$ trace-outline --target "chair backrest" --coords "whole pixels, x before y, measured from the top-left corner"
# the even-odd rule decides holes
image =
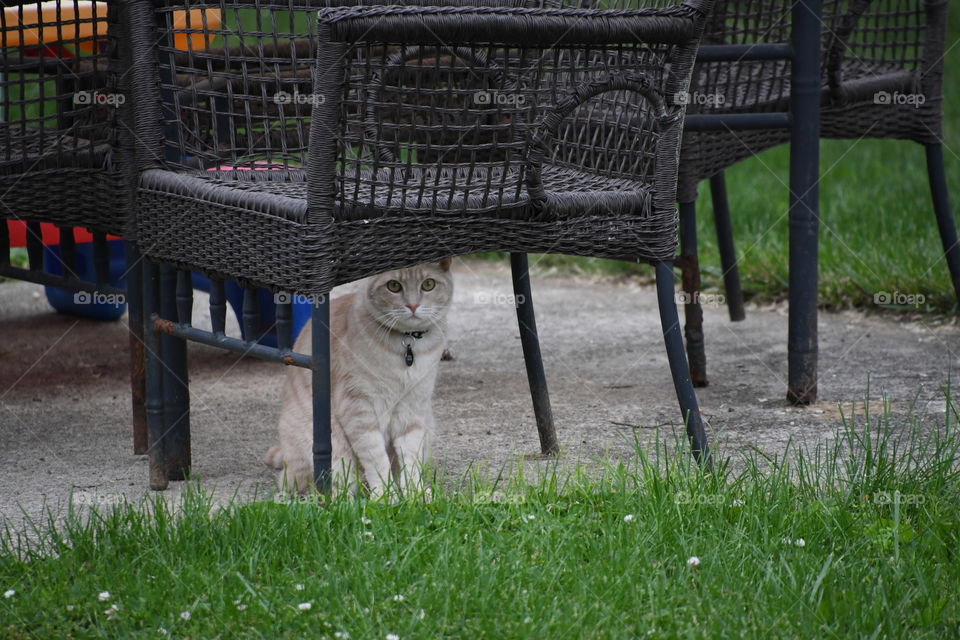
[[[687,82],[671,63],[679,47],[653,38],[624,37],[623,44],[605,49],[591,44],[532,42],[530,46],[497,46],[478,38],[450,45],[412,41],[400,33],[355,44],[330,72],[343,73],[336,118],[318,117],[318,105],[331,96],[314,92],[314,68],[317,52],[316,10],[332,3],[320,0],[220,0],[187,6],[180,0],[131,0],[140,30],[134,37],[134,59],[151,65],[160,88],[158,105],[137,105],[137,119],[146,127],[149,152],[140,154],[140,165],[225,172],[234,180],[306,180],[310,126],[331,127],[320,140],[339,140],[336,168],[340,215],[353,219],[378,212],[440,213],[498,211],[509,217],[511,207],[526,207],[540,173],[530,170],[534,135],[546,116],[587,85],[631,78],[643,84],[649,95],[620,84],[563,114],[552,134],[546,159],[553,168],[569,168],[568,176],[548,175],[559,189],[588,190],[591,178],[605,189],[620,179],[653,184],[657,169],[656,150],[666,111],[676,116],[671,95]],[[671,0],[656,0],[655,6],[676,8],[677,15],[699,5]],[[636,1],[613,0],[611,7],[631,7]],[[490,1],[483,4],[512,6],[529,3]]]
[[[123,205],[124,181],[120,173],[107,170],[115,149],[120,109],[127,96],[118,86],[118,76],[110,72],[119,39],[117,4],[84,0],[61,0],[52,2],[28,2],[6,3],[0,16],[0,193],[4,205],[0,210],[0,217],[54,222],[66,226],[83,226],[106,233],[126,234],[126,215]]]
[[[0,24],[0,175],[7,176],[58,168],[95,168],[102,165],[104,154],[109,150],[113,112],[124,96],[108,88],[108,7],[106,2],[75,1],[20,3],[3,7]]]

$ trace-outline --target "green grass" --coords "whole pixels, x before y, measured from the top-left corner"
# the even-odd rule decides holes
[[[460,493],[437,490],[431,504],[414,501],[392,505],[364,500],[338,500],[329,505],[264,501],[214,508],[202,491],[188,492],[177,512],[159,502],[135,507],[125,503],[59,524],[43,523],[21,536],[8,532],[0,544],[0,591],[16,591],[0,601],[0,636],[7,638],[161,638],[160,627],[179,638],[321,638],[345,631],[353,638],[580,638],[678,637],[691,638],[945,638],[960,634],[960,504],[956,407],[949,396],[946,423],[926,432],[912,419],[893,420],[887,411],[849,424],[830,445],[773,459],[756,452],[736,474],[725,464],[708,476],[690,467],[689,456],[669,453],[673,446],[640,447],[636,464],[607,466],[602,473],[548,473],[540,483],[479,481]],[[489,499],[495,489],[504,493],[500,502]]]
[[[821,150],[820,294],[822,305],[829,308],[862,307],[874,308],[874,294],[882,292],[922,295],[925,300],[919,311],[950,312],[956,304],[932,210],[923,147],[910,141],[874,140],[849,141],[823,140]],[[746,297],[762,301],[786,298],[788,290],[788,219],[789,149],[782,146],[740,163],[726,172],[730,205],[741,277]],[[948,185],[956,220],[960,207],[960,45],[953,46],[960,38],[960,4],[950,5],[944,80],[944,150]],[[723,286],[708,184],[703,182],[697,206],[703,289],[717,292]],[[546,256],[533,260],[543,267],[568,271],[652,277],[651,268],[619,262],[561,256]]]

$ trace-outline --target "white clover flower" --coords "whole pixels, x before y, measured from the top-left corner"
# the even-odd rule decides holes
[[[12,597],[16,594],[16,591],[12,589],[9,589],[4,592],[4,598],[8,599]]]
[[[523,624],[529,624],[533,622],[532,618],[528,616],[527,618],[526,616],[523,622],[525,623]]]
[[[247,609],[247,605],[241,603],[236,606],[236,609],[241,612],[246,610]]]
[[[367,525],[371,524],[372,520],[366,516],[362,516],[361,519],[362,524]]]
[[[537,517],[533,514],[528,514],[526,517],[527,520],[530,521],[534,520]]]
[[[425,619],[426,613],[424,609],[420,609],[418,615],[418,619],[421,620]]]
[[[98,597],[99,601],[103,602],[107,601],[110,597],[110,593],[108,591],[104,591],[99,593]]]
[[[334,638],[338,640],[349,640],[350,637],[348,632],[344,631],[338,631],[334,633]]]
[[[789,545],[793,544],[793,540],[789,537],[785,537],[781,539],[781,543],[785,545]]]
[[[295,585],[295,590],[299,591],[303,591],[305,588],[306,587],[302,584],[298,584],[300,583],[296,584]]]
[[[312,603],[310,602],[303,602],[299,604],[298,604],[297,608],[301,611],[308,611],[313,608],[312,607]]]
[[[794,545],[797,547],[802,548],[805,546],[805,541],[803,538],[799,538],[794,541]]]
[[[388,633],[386,636],[386,640],[400,640],[400,636],[396,634],[392,633]]]
[[[184,620],[190,620],[192,616],[190,611],[182,611],[180,614],[180,618]]]
[[[700,559],[696,556],[692,556],[687,559],[687,565],[692,568],[697,568],[700,564]]]
[[[627,514],[623,516],[623,521],[628,523],[633,521],[635,517],[634,514]]]
[[[392,597],[393,601],[400,602],[404,601],[404,596],[401,594],[397,594]]]
[[[743,500],[739,498],[736,498],[732,500],[732,506],[737,507],[741,507],[745,504],[744,500]]]
[[[364,531],[363,534],[365,538],[372,539],[374,536],[373,532],[369,531]]]

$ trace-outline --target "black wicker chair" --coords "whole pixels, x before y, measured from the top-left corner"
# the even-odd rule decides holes
[[[117,153],[126,146],[117,139],[130,129],[119,126],[120,104],[125,97],[122,77],[114,72],[124,66],[120,43],[122,36],[117,3],[64,1],[55,6],[50,3],[5,3],[0,21],[0,261],[0,276],[33,282],[75,292],[128,297],[130,306],[133,407],[135,430],[141,437],[133,443],[137,452],[146,453],[145,415],[143,405],[143,348],[138,285],[128,291],[110,284],[107,233],[131,239],[128,176]],[[25,223],[28,266],[21,267],[11,261],[11,240],[8,223]],[[82,278],[74,227],[84,227],[93,233],[90,276]],[[51,223],[59,227],[59,252],[47,252],[48,260],[60,261],[55,268],[45,270],[41,223]],[[134,264],[130,279],[136,283],[141,277]]]
[[[663,2],[659,7],[606,11],[516,8],[375,6],[324,9],[310,0],[223,0],[203,6],[219,10],[224,24],[217,29],[201,20],[175,28],[170,17],[181,5],[171,0],[131,0],[126,4],[132,44],[132,83],[139,179],[135,219],[139,245],[144,257],[144,311],[148,336],[147,403],[153,489],[183,477],[190,465],[186,339],[313,370],[315,474],[322,487],[329,481],[330,449],[328,294],[332,287],[386,270],[457,255],[494,250],[513,251],[517,287],[527,287],[524,252],[550,252],[615,258],[654,263],[665,340],[678,397],[695,456],[708,460],[706,437],[686,365],[674,299],[672,261],[676,248],[675,186],[684,108],[673,99],[688,83],[708,2]],[[291,352],[290,298],[278,298],[276,349],[224,335],[223,280],[236,279],[248,287],[242,320],[256,336],[256,286],[309,296],[313,299],[312,356]],[[535,406],[544,449],[554,448],[549,410],[530,304],[518,311]],[[192,328],[188,268],[211,274],[212,333]],[[178,52],[170,43],[173,34],[204,34],[209,46]]]
[[[686,325],[691,372],[697,384],[707,384],[701,314],[695,293],[699,287],[694,215],[698,182],[710,178],[722,267],[732,320],[744,318],[723,171],[740,160],[791,140],[790,128],[757,128],[761,118],[789,110],[793,91],[791,65],[776,48],[792,40],[790,5],[778,0],[755,2],[723,0],[716,3],[705,31],[701,55],[691,83],[691,101],[682,148],[678,192],[682,232],[684,281],[689,299]],[[811,63],[821,68],[819,84],[820,136],[830,138],[886,138],[910,140],[924,144],[935,215],[955,293],[960,300],[960,248],[948,201],[942,153],[942,82],[947,3],[937,0],[825,0],[822,7],[821,57],[815,54]],[[795,372],[791,365],[790,399],[803,404],[816,398],[816,287],[795,296],[791,283],[791,307],[802,304],[807,309],[790,332],[805,333],[805,372]],[[804,259],[816,282],[816,247]],[[797,53],[816,54],[816,38]],[[723,50],[734,53],[724,59]],[[811,139],[805,145],[816,148]]]

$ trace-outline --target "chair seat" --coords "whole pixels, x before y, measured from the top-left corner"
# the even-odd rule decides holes
[[[789,107],[791,83],[790,62],[785,60],[741,62],[734,65],[727,63],[710,63],[699,66],[691,86],[692,99],[688,112],[705,114],[722,113],[750,113],[787,111]],[[839,100],[843,103],[863,101],[872,102],[877,92],[893,92],[909,93],[914,90],[917,74],[899,67],[870,64],[847,58],[840,65],[842,81],[840,88],[835,93],[825,84],[822,89],[822,103],[827,107]]]
[[[61,131],[51,128],[47,129],[24,127],[9,123],[0,123],[0,175],[8,175],[53,168],[98,168],[102,166],[111,149],[109,143],[104,143],[94,146],[88,139],[66,135]]]
[[[342,190],[348,201],[338,200],[338,220],[352,220],[410,214],[449,215],[487,215],[491,217],[529,218],[534,209],[520,170],[505,179],[501,170],[486,167],[440,168],[430,166],[405,169],[380,169],[376,175],[371,171],[349,172],[339,176]],[[547,193],[546,211],[551,217],[564,216],[569,212],[577,215],[628,214],[643,216],[650,206],[651,192],[649,186],[628,178],[608,176],[555,164],[544,164],[540,175]],[[308,186],[306,173],[303,169],[267,168],[254,170],[198,171],[190,175],[212,190],[211,195],[216,201],[226,197],[227,190],[234,193],[228,199],[237,206],[249,206],[265,196],[278,196],[283,200],[306,202]],[[293,220],[301,220],[306,209],[288,201],[289,206],[271,210]],[[485,187],[490,183],[514,185],[497,189]]]

